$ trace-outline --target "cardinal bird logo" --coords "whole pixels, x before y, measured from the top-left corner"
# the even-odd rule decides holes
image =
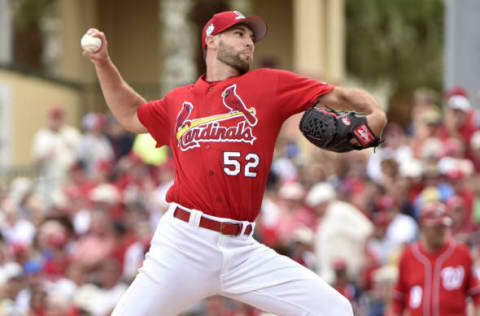
[[[248,110],[245,104],[236,91],[236,84],[233,84],[225,89],[222,93],[223,103],[232,112],[236,111],[241,113],[244,117],[250,126],[255,126],[258,120],[257,120],[255,108],[249,108]]]
[[[177,131],[183,127],[190,124],[190,121],[187,121],[193,109],[193,104],[189,102],[184,102],[181,110],[178,115],[176,120],[175,131]]]

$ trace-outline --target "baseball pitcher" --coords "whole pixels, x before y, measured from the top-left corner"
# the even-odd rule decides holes
[[[175,180],[167,195],[169,210],[162,218],[152,239],[151,247],[137,276],[115,309],[112,315],[176,315],[197,301],[213,295],[222,295],[254,306],[265,311],[280,315],[304,316],[311,315],[338,316],[353,315],[349,302],[313,272],[256,241],[252,236],[255,226],[254,222],[259,212],[276,139],[282,124],[291,115],[308,110],[317,104],[333,109],[318,111],[303,120],[302,132],[314,142],[330,150],[341,151],[363,148],[376,145],[386,123],[385,114],[372,96],[362,90],[347,89],[305,78],[287,71],[264,69],[249,71],[256,43],[265,37],[268,27],[262,18],[254,16],[246,17],[238,11],[227,11],[216,14],[206,23],[202,33],[202,44],[207,70],[196,82],[172,90],[160,100],[148,102],[125,82],[109,57],[106,37],[100,30],[90,29],[87,34],[101,39],[103,45],[97,52],[82,52],[94,64],[106,102],[118,121],[128,130],[135,133],[150,133],[159,146],[169,145],[175,162]],[[359,115],[351,116],[334,113],[332,110],[355,110]],[[339,147],[334,145],[345,140],[337,137],[340,131],[347,141]]]

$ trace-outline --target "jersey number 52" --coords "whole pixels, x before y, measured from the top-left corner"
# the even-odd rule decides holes
[[[236,176],[240,174],[242,170],[242,163],[240,163],[244,161],[246,162],[244,166],[243,173],[245,177],[256,177],[257,175],[256,168],[259,164],[260,160],[259,156],[255,153],[250,153],[246,154],[243,160],[240,152],[223,152],[223,161],[224,167],[223,169],[226,174],[230,176]]]

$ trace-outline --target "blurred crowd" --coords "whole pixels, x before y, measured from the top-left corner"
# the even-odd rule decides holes
[[[255,238],[316,272],[352,302],[356,315],[382,316],[387,314],[396,277],[398,258],[404,246],[418,239],[420,211],[429,202],[440,201],[446,205],[451,218],[450,237],[468,245],[476,262],[480,262],[479,242],[480,210],[480,133],[477,110],[463,89],[456,87],[440,97],[428,91],[420,91],[413,97],[411,121],[406,127],[391,122],[385,130],[384,143],[376,149],[339,154],[322,151],[310,145],[300,136],[285,129],[279,137],[260,215],[257,221]],[[175,173],[168,148],[154,149],[155,141],[148,135],[130,135],[112,117],[99,113],[89,113],[82,119],[81,131],[65,123],[65,110],[56,106],[48,112],[48,125],[38,131],[33,141],[32,154],[37,170],[35,177],[20,177],[13,180],[0,196],[0,315],[108,315],[137,272],[159,219],[168,207],[165,194],[172,182]],[[233,316],[251,316],[266,315],[252,307],[220,297],[211,297],[191,307],[184,315]]]

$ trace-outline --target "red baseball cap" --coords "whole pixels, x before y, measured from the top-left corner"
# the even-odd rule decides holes
[[[345,259],[341,258],[336,258],[332,263],[333,268],[335,271],[344,270],[347,268],[347,263]]]
[[[451,196],[446,202],[447,211],[450,213],[451,212],[456,209],[461,208],[462,210],[465,206],[465,204],[462,198],[458,196]]]
[[[220,33],[224,31],[237,24],[241,23],[247,25],[253,32],[255,36],[255,42],[259,41],[264,38],[267,33],[268,28],[266,23],[261,17],[255,16],[247,16],[247,17],[238,11],[226,11],[215,14],[206,24],[203,29],[202,34],[202,50],[205,51],[206,45],[206,37],[210,35],[215,35]]]
[[[54,106],[56,107],[52,107],[48,112],[49,117],[53,119],[61,119],[65,116],[65,112],[64,109],[58,106]]]
[[[444,95],[445,99],[448,99],[452,97],[453,96],[459,96],[468,97],[468,95],[466,91],[463,87],[459,86],[454,86],[448,90],[444,92]]]
[[[392,218],[383,212],[376,212],[373,216],[372,220],[373,220],[374,225],[378,227],[387,227],[390,223]]]
[[[420,216],[420,223],[424,225],[430,226],[441,225],[447,227],[451,225],[452,221],[450,217],[447,212],[447,210],[444,204],[438,202],[434,202],[426,205],[421,211]]]
[[[375,205],[378,211],[389,210],[395,207],[396,207],[397,204],[395,199],[391,196],[387,195],[384,195],[380,197],[375,201]]]

